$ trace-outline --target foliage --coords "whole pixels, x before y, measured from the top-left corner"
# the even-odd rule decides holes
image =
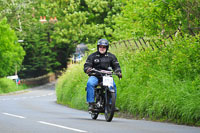
[[[119,81],[116,76],[114,79],[117,85],[117,105],[122,112],[127,112],[138,118],[144,118],[156,120],[175,122],[177,123],[193,125],[199,125],[200,111],[199,113],[200,95],[199,91],[200,89],[200,76],[199,78],[200,71],[199,42],[198,37],[193,37],[189,36],[184,38],[174,38],[174,42],[170,40],[166,41],[167,47],[163,47],[160,49],[153,50],[149,48],[144,51],[139,51],[137,50],[134,52],[130,49],[121,45],[117,48],[111,47],[111,52],[116,54],[122,68],[123,79]],[[58,103],[62,103],[80,109],[86,109],[88,105],[84,105],[84,101],[86,101],[85,87],[87,81],[86,74],[83,73],[83,63],[71,66],[63,75],[59,80],[56,89],[58,100],[57,98]]]
[[[13,74],[18,68],[18,71],[20,67],[25,53],[23,49],[17,41],[18,41],[17,37],[16,37],[15,33],[10,27],[7,23],[7,21],[5,17],[4,19],[0,20],[0,45],[0,60],[1,58],[0,65],[0,77],[6,76],[10,74]]]
[[[95,43],[99,38],[106,37],[111,40],[112,36],[115,14],[118,14],[121,10],[121,1],[115,0],[110,1],[104,0],[55,0],[44,0],[40,1],[26,0],[22,1],[20,0],[4,1],[4,0],[0,3],[3,6],[0,10],[2,16],[7,16],[9,21],[12,28],[16,30],[17,36],[21,39],[19,40],[24,40],[23,46],[27,54],[23,63],[23,68],[20,73],[19,73],[21,77],[34,77],[42,75],[52,71],[60,70],[66,67],[67,60],[70,56],[75,50],[77,44],[82,43]],[[48,22],[41,25],[39,21],[41,15],[43,18],[45,15]],[[52,17],[57,17],[58,22],[53,24],[48,21]]]
[[[81,62],[81,64],[75,64],[71,65],[65,73],[58,79],[58,83],[56,86],[56,88],[57,102],[61,104],[67,105],[74,108],[81,109],[85,109],[87,108],[85,99],[86,97],[86,93],[85,88],[87,80],[87,76],[83,71],[83,63],[85,62]]]
[[[197,38],[186,37],[184,38],[178,38],[173,41],[169,41],[167,47],[163,47],[162,50],[157,49],[153,51],[150,49],[140,52],[136,52],[133,56],[132,52],[126,52],[122,55],[119,56],[119,60],[122,65],[124,79],[116,84],[118,84],[118,100],[117,105],[123,110],[130,112],[136,117],[142,118],[144,117],[152,119],[160,119],[185,124],[199,124],[199,98],[199,76],[200,70],[199,63],[199,54],[197,54],[199,51],[199,40]]]
[[[30,33],[24,37],[24,41],[23,46],[26,51],[27,51],[27,55],[26,55],[23,63],[23,67],[19,74],[20,74],[21,77],[35,77],[46,74],[47,73],[53,71],[53,69],[60,65],[60,62],[56,60],[56,58],[58,54],[58,52],[54,43],[50,43],[48,34],[52,34],[50,33],[52,32],[47,30],[53,25],[51,24],[42,24],[39,22],[35,21],[31,24],[32,26],[28,29],[27,27],[26,31]]]
[[[24,85],[16,85],[16,84],[13,80],[5,78],[0,78],[0,94],[12,92],[26,89],[28,87]]]
[[[117,40],[122,39],[126,39],[134,37],[155,36],[159,35],[160,36],[165,37],[171,34],[172,34],[179,29],[183,32],[190,33],[191,35],[191,29],[196,30],[194,29],[200,26],[200,15],[199,0],[142,0],[144,1],[138,0],[132,0],[130,1],[124,1],[125,5],[122,10],[122,15],[120,15],[115,19],[116,23],[115,28],[113,35],[116,39]]]

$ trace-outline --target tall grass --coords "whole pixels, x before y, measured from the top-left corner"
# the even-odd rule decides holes
[[[111,52],[116,54],[122,69],[123,77],[121,81],[119,81],[116,76],[114,79],[117,85],[117,105],[121,111],[130,113],[139,119],[144,117],[153,120],[170,121],[182,124],[195,125],[200,125],[200,53],[200,46],[197,38],[185,38],[178,38],[173,41],[166,42],[167,46],[160,49],[153,50],[148,48],[144,51],[139,50],[133,51],[123,46],[119,46],[118,48],[112,47]],[[56,90],[57,90],[58,102],[80,109],[86,109],[88,105],[85,105],[86,94],[84,89],[87,81],[87,76],[83,72],[83,63],[75,65],[68,69],[66,73],[60,78]]]
[[[198,41],[194,38],[186,38],[182,39],[178,39],[172,42],[168,42],[167,47],[162,47],[162,49],[153,51],[150,49],[146,49],[146,51],[141,51],[134,54],[127,51],[125,54],[118,56],[119,60],[122,65],[123,76],[124,76],[123,80],[119,82],[117,80],[118,88],[118,100],[117,105],[123,110],[130,112],[137,117],[147,117],[151,119],[159,119],[171,121],[174,121],[178,123],[193,124],[199,125],[200,123],[200,57],[200,47]]]
[[[57,102],[61,104],[67,105],[74,108],[81,109],[85,109],[87,108],[86,103],[86,94],[85,90],[86,84],[88,78],[86,74],[83,71],[83,63],[85,62],[81,62],[81,64],[72,64],[64,74],[58,79],[58,83],[56,86]]]

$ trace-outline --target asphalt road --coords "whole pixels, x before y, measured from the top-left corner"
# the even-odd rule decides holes
[[[81,132],[96,133],[200,133],[200,128],[166,123],[154,122],[142,120],[130,120],[126,119],[114,118],[112,122],[106,122],[104,116],[99,116],[97,120],[92,120],[88,112],[72,109],[62,105],[56,104],[55,83],[50,83],[42,86],[29,89],[24,92],[20,92],[12,94],[0,96],[0,133],[77,133]]]

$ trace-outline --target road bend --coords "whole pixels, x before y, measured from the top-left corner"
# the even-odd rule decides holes
[[[15,93],[0,96],[0,133],[62,133],[122,133],[200,133],[200,127],[195,127],[165,123],[156,122],[141,120],[133,120],[117,118],[113,118],[112,122],[106,122],[104,116],[100,115],[97,120],[92,120],[88,112],[69,108],[65,106],[56,103],[55,82],[53,82],[42,86],[36,87]]]

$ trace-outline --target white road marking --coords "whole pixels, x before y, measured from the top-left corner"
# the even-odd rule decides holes
[[[88,132],[86,131],[77,129],[63,126],[61,125],[54,124],[42,121],[38,121],[39,123],[48,125],[57,127],[66,129],[79,132]]]
[[[10,116],[19,118],[24,119],[26,118],[22,116],[21,116],[8,113],[2,113],[2,114]]]
[[[36,96],[23,97],[17,98],[8,98],[0,99],[0,101],[4,101],[13,100],[28,99],[30,99],[42,97],[50,96],[56,94],[54,93],[49,93],[47,94]]]

